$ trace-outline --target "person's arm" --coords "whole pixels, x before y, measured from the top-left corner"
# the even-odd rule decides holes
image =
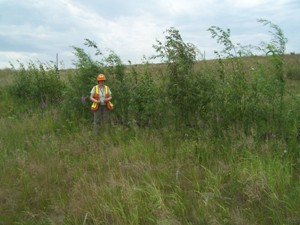
[[[111,100],[112,98],[112,96],[110,95],[103,100],[106,102],[107,102]]]
[[[93,98],[93,93],[92,95],[91,93],[90,98],[91,101],[96,103],[100,103],[100,100],[95,100],[97,99]]]

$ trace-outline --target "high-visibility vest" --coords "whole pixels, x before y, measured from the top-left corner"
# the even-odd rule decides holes
[[[99,90],[99,86],[97,84],[95,87],[95,92],[93,96],[94,99],[99,100],[100,98]],[[99,103],[97,103],[93,102],[91,106],[91,111],[95,112],[96,111],[97,111],[99,107]],[[114,109],[113,108],[113,105],[110,101],[106,103],[107,108],[110,110]],[[108,86],[104,85],[105,93],[105,97],[108,97],[109,93],[108,92]]]

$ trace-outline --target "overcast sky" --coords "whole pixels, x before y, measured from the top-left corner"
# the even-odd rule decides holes
[[[221,46],[212,38],[210,32],[206,30],[213,25],[225,29],[230,28],[232,41],[244,45],[252,44],[257,45],[262,41],[268,41],[272,38],[269,33],[269,27],[265,27],[256,19],[265,19],[280,27],[288,40],[286,47],[286,53],[295,52],[300,54],[300,0],[294,0],[152,0],[63,0],[0,0],[0,68],[10,67],[10,62],[18,66],[17,60],[25,64],[31,61],[56,62],[56,54],[58,54],[58,61],[66,68],[72,67],[72,63],[76,58],[73,53],[72,46],[84,48],[84,39],[89,39],[96,42],[99,48],[105,53],[107,49],[113,50],[126,65],[129,59],[132,63],[141,63],[144,56],[148,57],[155,53],[153,46],[157,40],[164,41],[165,31],[172,26],[178,29],[184,41],[194,44],[208,58],[214,58],[214,50],[219,50]]]

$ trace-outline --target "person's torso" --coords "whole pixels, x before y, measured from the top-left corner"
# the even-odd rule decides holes
[[[93,95],[98,92],[99,96],[99,99],[101,103],[101,105],[105,105],[104,98],[105,100],[106,95],[110,95],[110,89],[106,86],[100,86],[100,88],[97,84],[96,87],[95,85],[92,91],[94,93],[92,93]],[[107,90],[104,89],[107,87]],[[98,91],[97,89],[98,87]]]

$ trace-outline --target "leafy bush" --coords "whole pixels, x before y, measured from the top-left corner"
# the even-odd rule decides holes
[[[167,40],[163,43],[157,40],[157,45],[153,46],[158,54],[153,58],[160,58],[166,63],[168,67],[168,71],[169,79],[167,86],[167,94],[169,99],[175,110],[174,115],[175,113],[176,121],[175,123],[177,127],[189,123],[190,116],[189,114],[194,111],[193,105],[190,103],[191,95],[195,94],[190,89],[195,85],[191,83],[193,72],[193,66],[197,57],[198,50],[193,44],[184,42],[178,30],[172,27],[169,29],[167,29],[165,39]]]
[[[277,26],[266,20],[259,20],[262,24],[271,26],[273,37],[270,43],[261,43],[260,47],[249,46],[247,51],[243,51],[248,47],[238,44],[234,44],[230,39],[230,30],[225,31],[218,27],[212,27],[208,30],[212,33],[212,38],[216,38],[224,47],[223,51],[216,52],[219,62],[219,66],[220,78],[217,83],[215,96],[212,104],[219,118],[217,125],[224,130],[233,125],[242,127],[247,134],[253,129],[257,129],[258,133],[270,132],[283,135],[284,113],[284,109],[288,103],[283,97],[287,93],[285,87],[285,82],[283,74],[283,56],[285,48],[286,39],[281,29]],[[268,66],[262,66],[257,63],[257,68],[253,69],[248,72],[243,60],[247,55],[253,55],[250,48],[262,51],[267,54],[266,59],[269,61]]]
[[[22,64],[20,64],[20,68],[15,70],[15,79],[10,89],[13,96],[23,101],[32,101],[32,102],[43,106],[47,106],[49,104],[56,104],[60,102],[62,97],[62,93],[64,88],[64,84],[60,79],[58,71],[56,67],[51,65],[44,64],[39,62],[38,65],[31,63],[28,64],[27,68]]]
[[[147,127],[151,126],[160,127],[165,124],[164,119],[166,114],[165,110],[166,104],[162,105],[165,94],[164,96],[163,92],[159,88],[159,84],[156,82],[149,69],[149,65],[147,62],[143,67],[144,71],[140,74],[137,73],[133,66],[132,71],[132,77],[136,76],[135,82],[132,82],[131,94],[130,105],[130,111],[133,119],[137,125],[143,127]]]

